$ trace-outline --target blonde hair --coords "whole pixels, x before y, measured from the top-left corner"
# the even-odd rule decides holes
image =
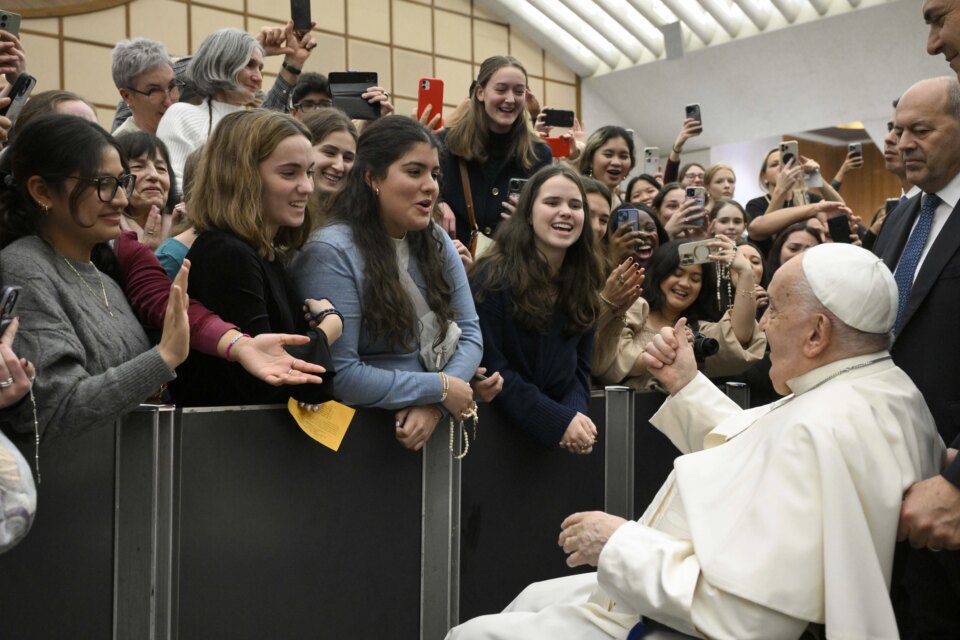
[[[470,106],[466,113],[449,128],[445,140],[445,144],[449,152],[467,161],[486,162],[490,133],[490,119],[485,110],[484,103],[480,101],[477,94],[480,88],[484,88],[496,72],[503,68],[514,67],[520,70],[527,80],[528,73],[519,60],[510,56],[494,56],[484,60],[480,67],[477,79],[477,85],[470,98]],[[526,108],[525,99],[520,101],[520,111],[509,132],[510,140],[507,157],[515,161],[526,170],[531,169],[537,161],[535,146],[537,139],[529,126],[525,116]]]
[[[311,140],[309,129],[289,115],[259,109],[231,113],[220,121],[204,146],[187,200],[187,209],[198,233],[208,230],[217,229],[231,232],[243,239],[263,257],[272,260],[277,250],[296,249],[303,245],[312,228],[309,213],[300,228],[282,227],[272,242],[266,237],[262,201],[262,180],[259,170],[260,163],[270,156],[284,139],[300,135]]]
[[[713,165],[706,171],[704,179],[704,186],[709,186],[716,174],[723,170],[729,170],[736,180],[736,175],[732,166],[722,163],[717,163]]]

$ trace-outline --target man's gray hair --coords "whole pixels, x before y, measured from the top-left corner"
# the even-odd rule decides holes
[[[138,76],[161,65],[169,65],[172,70],[173,64],[163,44],[157,41],[144,38],[137,38],[130,40],[121,40],[114,48],[112,54],[112,74],[114,83],[117,88],[132,88]]]
[[[823,314],[830,320],[832,331],[832,339],[838,348],[852,355],[866,354],[888,349],[892,341],[892,335],[888,333],[881,334],[875,333],[868,333],[849,326],[823,305],[816,296],[803,271],[801,269],[792,287],[791,304],[803,315]]]
[[[256,48],[263,49],[252,36],[241,30],[228,28],[219,30],[205,38],[187,66],[187,76],[192,82],[198,94],[209,99],[221,91],[236,91],[241,89],[235,78],[247,64]]]
[[[951,76],[949,80],[947,97],[948,101],[948,112],[958,121],[960,121],[960,83],[955,76]]]

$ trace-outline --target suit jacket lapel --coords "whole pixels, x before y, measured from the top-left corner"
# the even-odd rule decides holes
[[[895,271],[901,254],[906,243],[914,220],[919,210],[921,197],[922,194],[918,194],[893,211],[885,222],[883,226],[875,247],[875,251],[884,261],[891,272]]]
[[[960,248],[960,204],[958,204],[951,213],[930,249],[921,266],[910,293],[905,310],[901,326],[905,326],[928,294],[942,271],[948,262]]]

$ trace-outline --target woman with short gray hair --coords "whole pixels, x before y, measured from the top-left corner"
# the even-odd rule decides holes
[[[193,150],[203,145],[218,122],[226,115],[250,106],[256,106],[262,83],[264,49],[252,36],[238,29],[222,29],[205,38],[188,66],[187,75],[194,88],[204,98],[200,104],[177,103],[171,106],[164,115],[157,130],[157,135],[167,146],[170,153],[171,167],[175,175],[181,175],[185,160]]]
[[[113,134],[144,132],[154,135],[163,116],[170,106],[180,99],[180,86],[175,76],[173,64],[162,43],[144,38],[119,41],[112,53],[112,74],[114,82],[123,100],[130,108],[133,114]]]

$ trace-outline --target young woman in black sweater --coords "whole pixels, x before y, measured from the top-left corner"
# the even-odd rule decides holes
[[[520,194],[516,212],[498,229],[493,247],[476,263],[471,280],[484,340],[483,366],[503,376],[503,390],[492,402],[509,420],[548,447],[561,446],[573,453],[590,453],[598,431],[586,413],[590,396],[590,369],[594,328],[600,311],[599,292],[605,279],[593,244],[593,231],[586,217],[586,197],[579,177],[573,170],[559,165],[542,169],[533,176]]]

